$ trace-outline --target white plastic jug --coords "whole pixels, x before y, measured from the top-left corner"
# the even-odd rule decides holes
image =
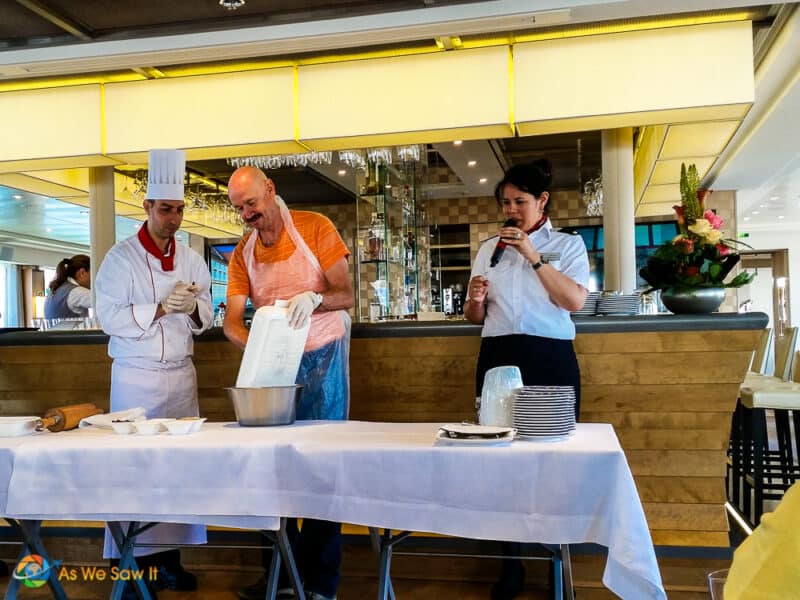
[[[300,329],[294,329],[288,324],[287,310],[288,302],[284,300],[276,300],[275,305],[261,307],[255,312],[236,382],[236,387],[261,387],[294,385],[308,334],[310,322]]]
[[[506,426],[513,427],[514,390],[523,386],[520,370],[515,366],[500,366],[488,370],[485,374],[480,403],[479,420],[480,425]]]

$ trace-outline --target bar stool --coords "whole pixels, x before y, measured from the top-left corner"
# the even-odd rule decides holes
[[[800,384],[787,382],[782,385],[759,389],[745,388],[741,389],[741,403],[743,408],[742,435],[744,441],[742,462],[744,471],[742,497],[743,516],[755,527],[760,523],[764,500],[780,500],[787,489],[800,478],[800,449],[796,435],[792,435],[790,420],[794,425],[795,433],[800,425]],[[775,411],[778,451],[769,453],[767,431],[766,410]]]
[[[726,488],[729,501],[735,506],[740,507],[742,469],[743,444],[742,429],[742,416],[743,410],[740,403],[737,399],[737,405],[731,419],[731,431],[726,463]],[[773,329],[768,327],[763,330],[753,354],[750,367],[740,388],[757,386],[765,381],[773,380],[777,382],[777,378],[767,377],[765,373],[772,346],[773,336]]]
[[[800,458],[797,442],[792,433],[790,422],[794,422],[796,432],[800,421],[800,386],[787,381],[792,371],[798,336],[798,328],[787,328],[783,335],[775,340],[775,376],[751,375],[741,387],[739,401],[732,421],[731,440],[730,446],[729,497],[742,515],[755,526],[760,522],[764,500],[780,499],[785,491],[799,477],[797,462]],[[769,449],[766,410],[774,411],[778,448],[774,451]]]

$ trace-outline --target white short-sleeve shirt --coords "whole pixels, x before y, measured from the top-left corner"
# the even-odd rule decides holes
[[[481,275],[489,279],[485,319],[482,332],[483,338],[515,334],[524,334],[559,339],[575,339],[575,327],[569,312],[553,303],[532,266],[513,246],[507,246],[499,263],[494,267],[490,267],[490,258],[500,238],[493,237],[483,243],[473,265],[471,277]],[[549,218],[542,227],[529,235],[534,247],[557,269],[584,287],[588,287],[590,271],[585,244],[581,236],[554,230]]]

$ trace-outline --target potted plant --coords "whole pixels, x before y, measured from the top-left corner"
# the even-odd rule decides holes
[[[717,309],[724,299],[724,288],[737,288],[752,281],[753,275],[743,271],[725,283],[725,279],[740,260],[736,247],[737,240],[723,238],[721,228],[724,221],[711,210],[705,208],[705,200],[709,190],[699,190],[700,179],[695,165],[682,164],[680,181],[681,205],[673,207],[676,213],[679,234],[659,247],[640,271],[640,275],[652,287],[644,293],[661,290],[661,298],[666,307],[673,312],[692,313],[709,313]]]

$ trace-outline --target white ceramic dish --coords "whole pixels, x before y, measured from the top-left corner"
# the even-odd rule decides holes
[[[136,430],[134,422],[125,421],[121,422],[112,422],[111,425],[115,433],[125,435],[134,433]]]
[[[11,416],[9,417],[0,417],[0,437],[14,437],[32,434],[36,431],[36,427],[39,417],[33,416]]]
[[[516,440],[528,441],[533,442],[556,442],[565,441],[574,435],[574,432],[567,434],[563,435],[549,436],[528,436],[517,433]]]
[[[176,419],[158,418],[156,419],[152,419],[137,421],[133,423],[137,433],[141,435],[155,435],[166,429],[165,424],[173,421]]]
[[[502,426],[495,426],[468,424],[462,424],[451,423],[440,426],[440,430],[446,435],[450,432],[456,436],[480,436],[487,437],[491,439],[497,439],[497,436],[508,434],[513,428]]]
[[[506,435],[500,438],[450,438],[444,430],[437,430],[436,439],[437,444],[460,446],[509,446],[514,439],[514,434],[513,430]]]
[[[197,418],[191,417],[187,418],[183,418],[163,423],[169,433],[173,435],[184,435],[198,432],[202,427],[203,422],[207,419],[204,418]]]

